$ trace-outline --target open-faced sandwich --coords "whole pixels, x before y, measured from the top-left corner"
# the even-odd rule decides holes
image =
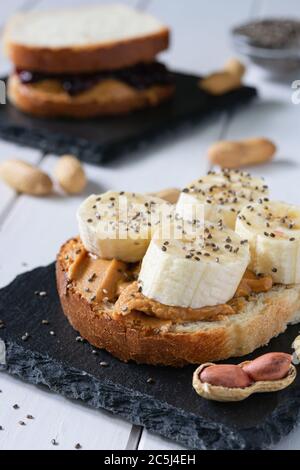
[[[66,242],[57,256],[57,285],[64,313],[80,335],[96,347],[104,348],[123,361],[133,360],[140,363],[180,366],[190,363],[203,363],[246,354],[267,343],[272,338],[284,331],[289,323],[300,321],[300,209],[294,205],[269,200],[268,189],[263,180],[241,172],[225,170],[221,173],[211,173],[183,188],[176,206],[154,196],[110,191],[101,195],[92,195],[80,205],[77,215],[80,236]]]
[[[150,15],[136,11],[124,5],[108,4],[56,10],[24,13],[16,15],[9,21],[4,34],[5,49],[15,68],[9,79],[8,92],[10,100],[23,111],[40,116],[67,116],[81,118],[102,115],[126,113],[136,109],[157,105],[172,96],[174,92],[173,76],[164,65],[156,61],[156,55],[167,48],[169,43],[169,29]]]

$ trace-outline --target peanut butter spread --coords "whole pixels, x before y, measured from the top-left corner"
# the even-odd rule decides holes
[[[139,91],[118,80],[112,79],[108,79],[96,84],[92,87],[75,96],[70,96],[63,88],[59,80],[52,79],[48,79],[40,82],[27,85],[37,92],[51,94],[53,99],[68,101],[72,99],[79,103],[84,102],[87,100],[93,100],[99,102],[106,102],[116,98],[121,99],[126,99],[135,95]],[[146,90],[141,90],[144,92],[151,93],[152,87],[150,87]]]
[[[243,303],[244,299],[252,295],[271,290],[273,282],[271,276],[257,276],[247,269],[232,300],[225,304],[195,309],[164,305],[152,299],[145,297],[140,290],[137,281],[140,266],[139,263],[130,264],[115,260],[107,260],[96,258],[85,250],[79,240],[75,238],[73,251],[68,257],[68,264],[69,268],[67,274],[68,281],[76,283],[76,289],[89,303],[101,306],[102,310],[109,310],[112,315],[126,315],[128,320],[139,321],[141,314],[145,323],[145,321],[155,327],[168,326],[168,323],[202,321],[220,321],[231,315],[237,314]]]
[[[171,320],[175,322],[200,321],[220,320],[229,315],[235,314],[234,309],[229,304],[219,305],[211,307],[204,307],[197,309],[163,305],[159,302],[144,296],[139,290],[137,282],[135,281],[129,285],[126,289],[124,289],[116,303],[115,308],[123,313],[131,312],[135,310],[142,312],[150,316],[157,317],[164,320]]]

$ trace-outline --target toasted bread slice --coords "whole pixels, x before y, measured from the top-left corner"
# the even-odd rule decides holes
[[[300,322],[300,285],[289,286],[277,285],[267,292],[253,295],[248,300],[244,299],[236,315],[232,315],[218,321],[173,322],[169,320],[163,320],[135,311],[128,315],[120,314],[114,305],[90,301],[89,297],[79,290],[76,281],[70,281],[68,273],[74,254],[82,246],[79,239],[73,239],[63,245],[58,255],[56,265],[57,285],[63,311],[74,328],[88,341],[94,346],[105,349],[121,360],[158,365],[181,366],[192,363],[196,364],[225,359],[236,356],[242,356],[268,343],[271,339],[284,331],[289,323]]]
[[[75,96],[71,96],[61,88],[58,80],[47,80],[40,83],[32,84],[22,84],[19,79],[18,75],[15,74],[10,77],[8,85],[8,95],[11,102],[22,111],[30,114],[42,117],[63,117],[84,118],[107,115],[112,115],[128,113],[138,109],[155,106],[168,99],[173,95],[175,88],[173,85],[157,85],[141,90],[132,87],[118,80],[111,79],[100,82],[89,90]]]
[[[6,53],[18,69],[39,71],[53,73],[77,73],[116,69],[133,65],[139,62],[152,61],[156,54],[168,47],[169,41],[169,29],[150,15],[135,10],[123,5],[116,4],[112,5],[96,5],[65,9],[23,13],[15,16],[7,24],[4,35],[4,41]]]

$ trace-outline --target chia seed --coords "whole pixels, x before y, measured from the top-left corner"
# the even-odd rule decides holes
[[[233,33],[246,38],[247,42],[256,47],[271,49],[284,49],[295,46],[299,46],[300,42],[300,22],[290,19],[274,19],[271,18],[260,21],[255,21],[247,23],[238,27],[233,30]]]
[[[155,380],[153,378],[149,377],[146,382],[149,384],[154,384],[155,382]]]
[[[101,367],[108,367],[109,365],[107,362],[103,361],[101,361],[100,364]]]

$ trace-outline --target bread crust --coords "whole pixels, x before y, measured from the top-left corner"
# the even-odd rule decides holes
[[[90,46],[59,48],[51,48],[27,46],[17,43],[13,43],[10,39],[8,30],[5,36],[5,52],[17,68],[27,70],[38,71],[46,73],[74,73],[95,72],[105,70],[113,70],[134,65],[140,62],[144,62],[153,61],[156,55],[169,47],[169,32],[168,28],[163,28],[156,33],[140,37],[108,43],[95,44]]]
[[[17,74],[13,74],[9,79],[8,84],[8,97],[13,104],[21,110],[26,113],[41,117],[60,117],[84,118],[108,115],[112,115],[125,114],[138,109],[156,106],[166,100],[170,99],[174,93],[175,87],[172,85],[158,85],[152,86],[144,90],[138,90],[123,83],[111,79],[106,87],[105,93],[99,93],[99,96],[92,92],[86,92],[74,97],[69,96],[67,93],[51,93],[38,88],[32,85],[25,85],[21,83]]]
[[[295,316],[300,307],[300,286],[276,286],[266,293],[260,293],[250,300],[246,301],[242,311],[238,314],[219,322],[196,322],[194,327],[165,323],[166,327],[157,328],[146,321],[132,322],[126,315],[111,315],[105,309],[96,308],[76,290],[76,286],[68,280],[66,256],[75,240],[71,240],[62,246],[57,258],[56,267],[57,287],[63,310],[72,326],[90,343],[94,346],[105,349],[121,360],[126,362],[132,360],[139,363],[180,367],[189,364],[195,364],[226,359],[247,354],[259,347],[268,343],[271,339],[284,331],[289,323],[295,320]]]

